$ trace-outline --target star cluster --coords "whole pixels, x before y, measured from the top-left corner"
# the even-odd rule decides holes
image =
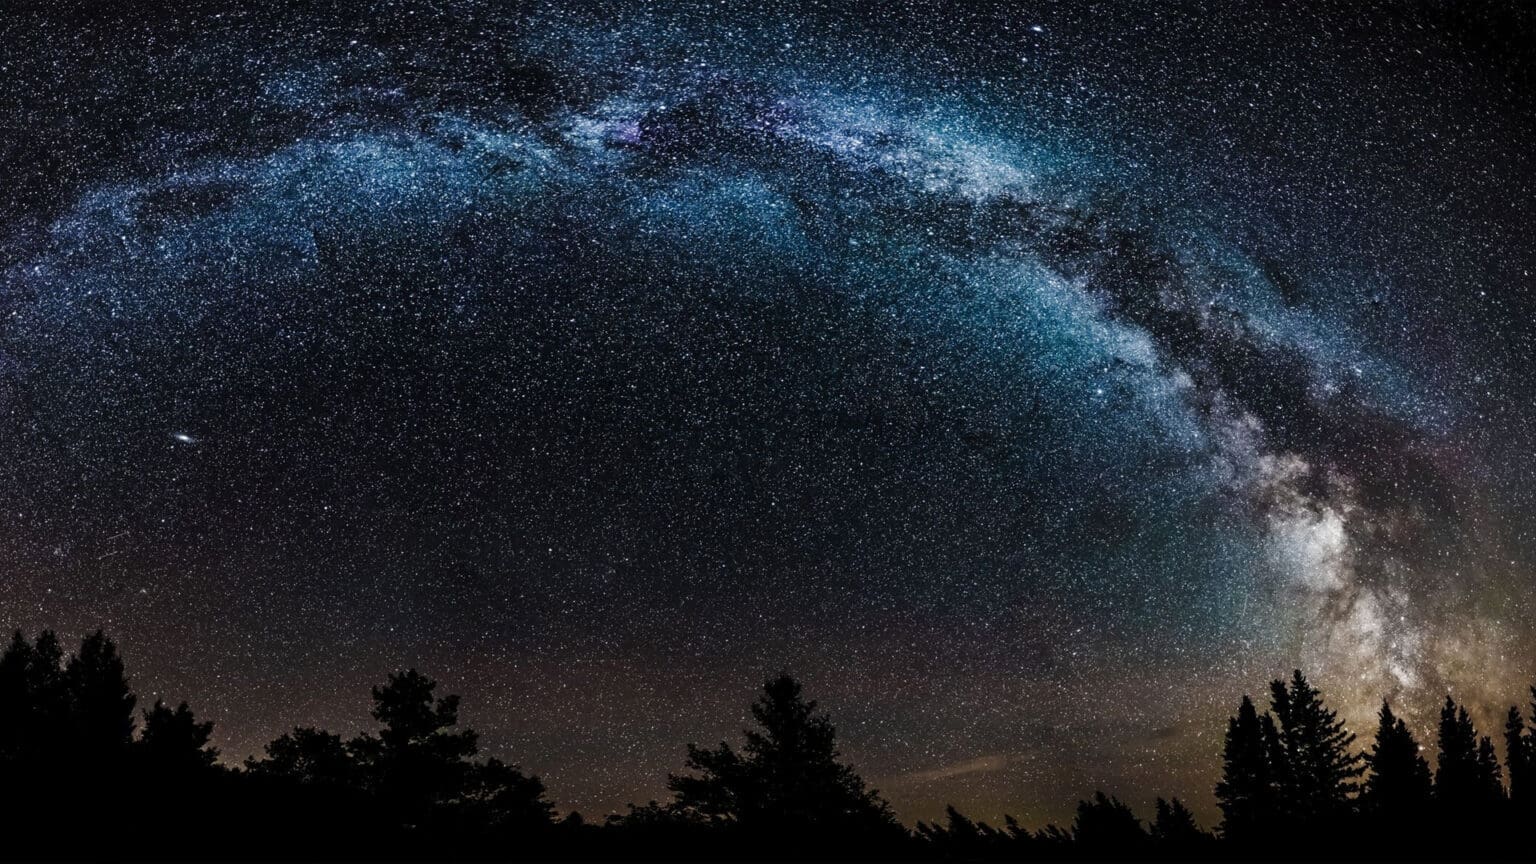
[[[910,820],[954,803],[981,816],[1057,817],[1091,789],[1207,801],[1222,721],[1239,695],[1300,664],[1357,725],[1388,695],[1413,718],[1449,689],[1490,713],[1536,675],[1531,619],[1533,175],[1529,15],[1490,9],[1195,4],[811,6],[446,3],[313,4],[275,12],[184,2],[23,8],[0,31],[0,75],[10,93],[0,154],[0,483],[7,491],[0,545],[0,619],[26,628],[107,629],[122,642],[141,693],[192,699],[232,758],[300,722],[351,731],[366,720],[367,687],[398,666],[418,665],[457,693],[488,748],[542,774],[561,807],[593,814],[658,795],[685,742],[731,735],[763,675],[792,669],[840,722],[846,752]]]

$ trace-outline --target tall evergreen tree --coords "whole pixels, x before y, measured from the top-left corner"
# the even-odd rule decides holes
[[[1519,811],[1526,813],[1536,809],[1536,742],[1519,708],[1511,705],[1505,723],[1506,773],[1508,780],[1509,799]],[[1536,687],[1531,688],[1533,721],[1536,721]]]
[[[1335,818],[1348,811],[1365,769],[1362,754],[1350,751],[1356,739],[1334,711],[1326,708],[1320,692],[1310,684],[1300,670],[1295,670],[1289,685],[1278,679],[1271,684],[1273,714],[1278,722],[1280,739],[1285,753],[1286,775],[1281,779],[1280,792],[1292,816],[1302,821]]]
[[[55,632],[45,629],[39,635],[26,656],[27,662],[25,676],[28,707],[25,732],[26,748],[25,758],[29,761],[56,765],[71,753],[71,700],[63,669],[64,653]]]
[[[1217,784],[1215,792],[1223,817],[1221,832],[1230,841],[1245,842],[1258,838],[1276,808],[1275,791],[1264,727],[1250,698],[1244,695],[1236,716],[1229,719],[1224,745],[1222,778]]]
[[[1170,801],[1157,797],[1155,804],[1155,817],[1149,832],[1154,841],[1167,852],[1187,852],[1214,839],[1210,834],[1199,828],[1193,814],[1179,798],[1175,797]]]
[[[71,657],[65,669],[64,678],[69,695],[73,731],[78,755],[91,761],[120,757],[125,754],[132,740],[135,723],[133,712],[136,701],[126,677],[123,663],[114,644],[100,629],[83,640],[79,652]]]
[[[1268,766],[1270,793],[1270,821],[1279,822],[1282,815],[1291,811],[1290,795],[1294,788],[1293,773],[1289,755],[1283,737],[1272,713],[1267,712],[1259,716],[1260,731]]]
[[[16,630],[9,645],[0,657],[0,765],[19,761],[28,751],[27,734],[31,725],[32,706],[28,685],[28,669],[31,663],[32,646],[20,630]]]
[[[1501,768],[1493,745],[1489,736],[1482,736],[1479,741],[1476,760],[1477,768],[1477,800],[1484,805],[1493,805],[1505,800],[1505,791],[1502,783]]]
[[[1364,759],[1371,773],[1364,783],[1360,799],[1362,809],[1375,817],[1394,822],[1407,821],[1421,817],[1431,800],[1433,788],[1430,768],[1420,752],[1421,748],[1404,721],[1394,715],[1388,703],[1384,701],[1378,715],[1379,720],[1374,741]]]
[[[1447,696],[1441,712],[1438,737],[1438,752],[1435,780],[1435,795],[1444,805],[1455,808],[1465,807],[1479,798],[1480,787],[1476,732],[1465,708],[1459,708],[1452,697]]]
[[[800,684],[785,673],[767,682],[750,710],[759,728],[745,731],[745,746],[739,751],[724,742],[714,749],[689,745],[687,766],[694,774],[669,776],[668,785],[676,796],[677,806],[712,820],[735,824],[754,830],[842,831],[878,835],[900,830],[887,804],[847,765],[840,761],[835,729],[826,715],[816,713],[817,703],[803,698]]]

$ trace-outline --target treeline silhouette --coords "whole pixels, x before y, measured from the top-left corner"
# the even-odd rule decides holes
[[[494,758],[479,759],[476,733],[458,725],[458,700],[412,669],[371,690],[378,730],[347,739],[320,729],[297,726],[240,766],[224,765],[209,742],[214,724],[198,719],[185,702],[139,707],[113,642],[98,631],[66,657],[57,637],[46,630],[33,641],[16,632],[0,661],[0,857],[761,859],[765,858],[950,860],[1440,858],[1531,858],[1531,816],[1536,807],[1536,729],[1512,706],[1504,730],[1504,760],[1450,696],[1441,711],[1434,768],[1406,724],[1383,702],[1373,740],[1363,749],[1302,673],[1272,683],[1265,713],[1246,695],[1226,728],[1221,779],[1215,788],[1221,823],[1206,831],[1180,799],[1158,799],[1150,822],[1104,791],[1079,802],[1071,825],[1029,829],[1007,816],[1000,827],[970,819],[950,806],[942,820],[906,829],[878,793],[840,759],[834,726],[788,674],[769,680],[751,709],[755,724],[739,746],[687,747],[684,772],[667,777],[671,801],[647,803],[593,824],[574,813],[559,818],[539,779]]]

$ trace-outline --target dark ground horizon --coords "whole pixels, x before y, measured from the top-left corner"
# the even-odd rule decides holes
[[[944,818],[904,827],[889,804],[843,757],[833,721],[788,673],[770,677],[750,707],[752,722],[735,742],[687,746],[683,768],[666,776],[667,796],[594,821],[556,810],[541,779],[495,757],[480,757],[478,733],[459,722],[459,698],[413,668],[395,673],[370,692],[377,729],[348,739],[313,725],[297,725],[236,767],[221,763],[209,723],[186,703],[140,705],[112,639],[97,631],[68,653],[50,630],[30,639],[17,630],[0,657],[0,823],[13,853],[49,858],[106,857],[484,859],[1129,860],[1521,859],[1528,853],[1529,819],[1536,811],[1536,685],[1530,688],[1532,720],[1517,705],[1508,708],[1502,763],[1493,742],[1448,695],[1441,709],[1432,768],[1409,726],[1384,701],[1369,743],[1359,740],[1301,671],[1272,682],[1266,711],[1245,695],[1226,725],[1215,793],[1221,816],[1214,830],[1203,828],[1182,799],[1157,797],[1154,813],[1142,820],[1117,796],[1100,789],[1078,800],[1071,822],[1030,827],[1009,814],[992,825],[947,806]],[[148,838],[162,854],[124,845],[127,836]]]

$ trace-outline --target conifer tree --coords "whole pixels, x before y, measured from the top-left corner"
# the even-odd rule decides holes
[[[30,724],[31,703],[27,675],[31,660],[32,646],[20,630],[16,630],[9,645],[0,657],[0,765],[17,761],[25,755],[28,749],[26,737]]]
[[[1458,707],[1453,698],[1447,696],[1441,712],[1438,739],[1439,752],[1435,777],[1435,796],[1443,805],[1455,809],[1467,808],[1479,800],[1484,788],[1478,760],[1478,744],[1474,726],[1465,708]]]
[[[99,629],[83,640],[79,652],[71,657],[64,672],[64,680],[69,696],[69,708],[78,756],[90,762],[122,756],[131,742],[135,723],[133,714],[136,698],[131,692],[122,661],[113,642]]]
[[[1187,851],[1196,846],[1211,841],[1212,836],[1198,827],[1193,814],[1177,796],[1170,801],[1159,797],[1155,801],[1155,817],[1149,832],[1153,840],[1169,852]]]
[[[1020,845],[1021,833],[1027,843],[1030,837],[1019,828],[1017,822],[1008,817],[1008,831],[1002,831],[982,822],[972,821],[950,804],[945,811],[945,820],[943,824],[918,821],[915,835],[924,841],[941,857],[954,860],[975,860],[1007,856],[1011,847]]]
[[[1335,818],[1347,811],[1359,786],[1358,779],[1364,772],[1363,755],[1350,751],[1357,737],[1347,730],[1335,711],[1326,708],[1320,692],[1310,684],[1300,670],[1295,670],[1289,686],[1278,680],[1272,683],[1272,711],[1279,725],[1279,735],[1285,754],[1286,776],[1281,779],[1280,793],[1291,815],[1303,822]]]
[[[1223,754],[1223,775],[1215,790],[1223,818],[1220,831],[1226,839],[1245,843],[1257,837],[1274,811],[1275,793],[1264,727],[1250,698],[1244,695],[1236,716],[1229,719]]]
[[[357,760],[367,786],[408,825],[418,825],[439,804],[457,798],[465,784],[470,765],[467,760],[477,752],[477,734],[471,729],[457,729],[459,697],[450,695],[434,699],[436,682],[412,668],[391,676],[385,686],[372,688],[374,704],[371,715],[383,725],[377,737],[365,733],[347,745]]]
[[[1477,768],[1477,800],[1483,805],[1493,805],[1505,799],[1505,791],[1502,783],[1501,768],[1490,737],[1482,736],[1479,741],[1476,760]]]
[[[1527,731],[1525,721],[1519,708],[1511,705],[1508,712],[1505,726],[1506,764],[1509,798],[1516,807],[1522,810],[1529,810],[1536,801],[1536,770],[1536,745]],[[1532,688],[1532,695],[1536,698],[1536,688]]]
[[[687,766],[694,774],[669,776],[668,787],[675,793],[677,807],[713,821],[737,824],[751,829],[836,830],[877,835],[899,828],[887,804],[848,766],[839,761],[835,729],[826,715],[816,713],[817,703],[803,699],[800,683],[783,674],[767,682],[751,710],[759,728],[745,731],[745,746],[739,751],[725,743],[708,749],[689,744]]]
[[[1096,790],[1093,800],[1080,800],[1071,835],[1077,847],[1090,854],[1103,854],[1130,855],[1144,851],[1150,837],[1130,808],[1117,798]]]
[[[1034,837],[1015,817],[1009,814],[1004,814],[1004,832],[1014,848],[1028,848]]]
[[[1281,815],[1291,812],[1293,808],[1291,795],[1294,791],[1293,771],[1285,743],[1273,714],[1267,712],[1258,717],[1264,753],[1267,761],[1270,791],[1268,801],[1270,821],[1278,822]]]
[[[25,685],[27,702],[24,758],[29,761],[55,765],[69,755],[71,723],[71,700],[63,669],[64,654],[56,633],[45,629],[39,635],[26,655]]]
[[[1378,715],[1379,721],[1374,741],[1364,759],[1371,773],[1364,783],[1360,798],[1363,811],[1378,818],[1396,822],[1417,818],[1423,814],[1432,797],[1432,780],[1428,764],[1421,754],[1419,745],[1402,719],[1395,716],[1388,703],[1384,701]]]

